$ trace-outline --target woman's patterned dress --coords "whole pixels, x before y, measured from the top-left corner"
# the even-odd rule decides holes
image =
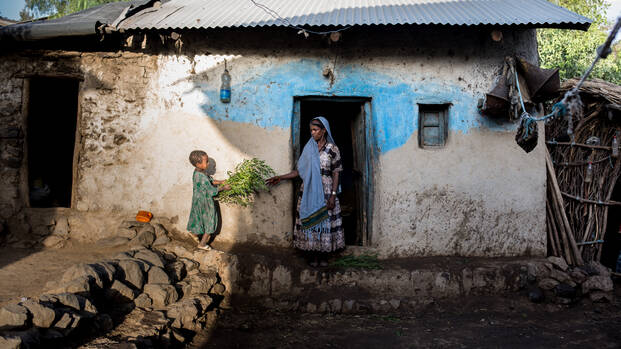
[[[213,197],[218,194],[218,188],[213,185],[211,176],[195,169],[193,176],[193,190],[192,205],[189,219],[186,230],[198,235],[205,234],[213,234],[216,230],[218,222],[218,218],[215,209]]]
[[[334,209],[328,211],[331,228],[330,233],[314,233],[309,236],[301,230],[301,222],[299,213],[304,185],[302,184],[300,188],[296,214],[296,218],[293,243],[295,248],[307,251],[331,252],[345,247],[345,240],[342,222],[339,199],[336,197]],[[340,153],[338,147],[334,144],[328,143],[319,151],[320,157],[320,164],[323,188],[326,201],[331,197],[332,187],[332,173],[342,171],[342,166]]]

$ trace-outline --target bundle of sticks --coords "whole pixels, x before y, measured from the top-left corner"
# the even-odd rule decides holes
[[[547,220],[550,254],[565,258],[569,264],[580,265],[586,261],[600,261],[610,207],[621,203],[610,200],[619,177],[621,168],[621,159],[612,155],[612,141],[614,136],[621,137],[621,86],[616,85],[597,80],[586,81],[580,91],[584,109],[582,115],[574,116],[573,122],[575,126],[572,136],[567,134],[568,121],[564,118],[554,119],[546,127],[547,148],[546,155],[546,165],[548,177],[547,188]],[[562,89],[566,90],[574,86],[577,80],[570,80],[564,84]]]

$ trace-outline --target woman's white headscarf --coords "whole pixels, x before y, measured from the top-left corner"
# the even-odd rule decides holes
[[[321,175],[321,171],[318,145],[312,136],[305,146],[299,159],[297,167],[299,174],[303,181],[304,187],[300,208],[300,218],[302,222],[302,230],[308,234],[315,232],[320,233],[330,233],[330,225]],[[320,116],[313,119],[321,122],[327,132],[326,138],[327,142],[334,143],[328,122],[325,118]]]

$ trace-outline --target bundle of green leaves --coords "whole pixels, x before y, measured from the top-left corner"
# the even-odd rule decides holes
[[[245,160],[241,163],[237,165],[234,172],[228,171],[229,179],[226,180],[226,184],[230,185],[230,190],[220,192],[216,198],[221,202],[238,205],[246,207],[254,201],[255,192],[264,191],[269,191],[269,187],[265,183],[265,179],[275,175],[274,170],[262,160],[254,158],[249,160]]]

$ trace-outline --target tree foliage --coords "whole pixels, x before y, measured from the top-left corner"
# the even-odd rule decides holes
[[[589,30],[585,32],[575,30],[553,29],[542,29],[538,30],[539,53],[542,66],[546,68],[559,68],[561,79],[566,79],[580,76],[588,69],[596,55],[596,50],[599,45],[603,44],[607,37],[607,32],[611,25],[606,18],[606,11],[609,5],[605,0],[548,0],[554,3],[593,20]],[[617,44],[613,49],[613,53],[605,59],[598,62],[590,76],[600,78],[610,82],[621,84],[621,47]]]
[[[107,3],[122,1],[124,0],[26,0],[24,9],[20,12],[21,20],[27,20],[44,16],[48,16],[54,18],[61,17],[69,14],[87,9],[91,7]]]

